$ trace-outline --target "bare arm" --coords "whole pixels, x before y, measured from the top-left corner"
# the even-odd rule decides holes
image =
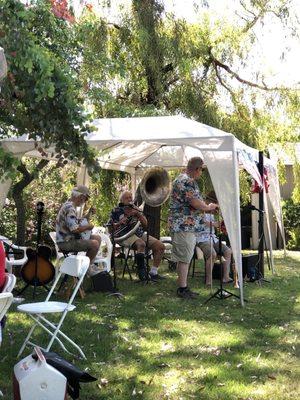
[[[83,226],[77,226],[79,227],[73,230],[72,229],[72,233],[80,233],[84,232],[88,230],[92,230],[94,226],[92,224],[88,224]]]
[[[207,211],[212,211],[218,208],[218,204],[213,203],[207,204],[202,200],[196,198],[192,198],[194,199],[191,199],[190,204],[194,209],[201,210],[206,212]]]
[[[138,210],[129,208],[127,211],[127,215],[131,216],[135,216],[140,222],[143,228],[146,229],[148,225],[148,222],[146,217]]]

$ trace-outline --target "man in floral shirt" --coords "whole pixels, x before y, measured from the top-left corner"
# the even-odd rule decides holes
[[[200,157],[193,157],[188,162],[186,172],[181,174],[174,180],[171,195],[169,215],[169,224],[172,240],[172,259],[177,262],[178,282],[179,286],[177,290],[177,295],[182,298],[188,299],[195,298],[198,294],[191,291],[187,285],[188,267],[193,255],[196,242],[196,238],[195,233],[203,230],[203,223],[200,211],[211,211],[216,209],[218,205],[214,203],[206,204],[201,196],[198,185],[196,181],[201,175],[202,171],[203,161]]]

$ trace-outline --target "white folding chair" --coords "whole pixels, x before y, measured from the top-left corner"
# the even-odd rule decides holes
[[[54,231],[50,232],[49,231],[49,235],[55,247],[56,255],[55,268],[56,266],[56,273],[57,273],[59,265],[61,261],[64,257],[64,255],[59,248],[56,242],[56,232]]]
[[[23,304],[17,307],[18,311],[28,314],[35,322],[29,332],[18,354],[18,358],[22,353],[28,343],[33,346],[37,346],[30,339],[36,327],[39,326],[50,335],[50,340],[45,350],[49,351],[55,339],[59,343],[63,350],[71,354],[66,348],[62,342],[62,338],[75,347],[83,358],[86,359],[85,355],[79,346],[64,333],[60,329],[68,312],[73,311],[76,307],[72,303],[79,289],[89,266],[90,261],[88,257],[81,255],[71,255],[63,260],[60,270],[50,291],[45,301],[43,302]],[[62,274],[68,275],[79,279],[76,284],[68,303],[65,302],[49,301],[54,291],[57,286]],[[43,314],[52,314],[54,313],[60,313],[61,315],[59,322],[55,324],[46,318]]]
[[[5,282],[3,287],[1,291],[1,293],[12,292],[14,288],[16,283],[16,279],[15,275],[14,275],[10,273],[5,273]]]
[[[13,296],[12,293],[8,292],[4,293],[0,293],[0,323],[3,318],[8,310],[13,300]],[[0,326],[0,345],[2,341],[2,335],[1,324]]]
[[[101,239],[101,244],[97,255],[94,262],[97,264],[99,263],[103,263],[105,267],[105,271],[110,272],[111,268],[111,259],[113,248],[112,243],[108,235],[99,231],[98,234],[100,235]]]

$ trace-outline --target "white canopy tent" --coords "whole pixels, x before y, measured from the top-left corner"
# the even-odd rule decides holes
[[[167,169],[172,169],[186,166],[187,160],[193,156],[201,156],[208,168],[227,229],[238,271],[241,300],[241,304],[244,305],[241,246],[239,185],[239,166],[241,165],[261,184],[260,177],[255,163],[258,159],[258,151],[243,144],[231,134],[180,116],[168,116],[166,117],[153,117],[100,119],[94,121],[95,130],[86,137],[87,143],[100,151],[99,162],[103,168],[125,171],[131,174],[134,179],[140,177],[145,169],[154,166],[160,166]],[[1,141],[2,146],[16,154],[37,157],[42,157],[35,149],[35,143],[22,137]],[[1,184],[1,200],[5,199],[9,185],[6,183],[6,188]],[[278,186],[278,180],[274,179],[273,184]],[[82,173],[83,178],[88,174]]]

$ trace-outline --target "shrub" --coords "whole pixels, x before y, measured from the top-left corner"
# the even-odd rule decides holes
[[[283,210],[283,218],[286,232],[287,236],[287,248],[293,250],[300,249],[300,228],[299,224],[300,218],[300,203],[295,203],[292,199],[284,200],[282,208]]]

